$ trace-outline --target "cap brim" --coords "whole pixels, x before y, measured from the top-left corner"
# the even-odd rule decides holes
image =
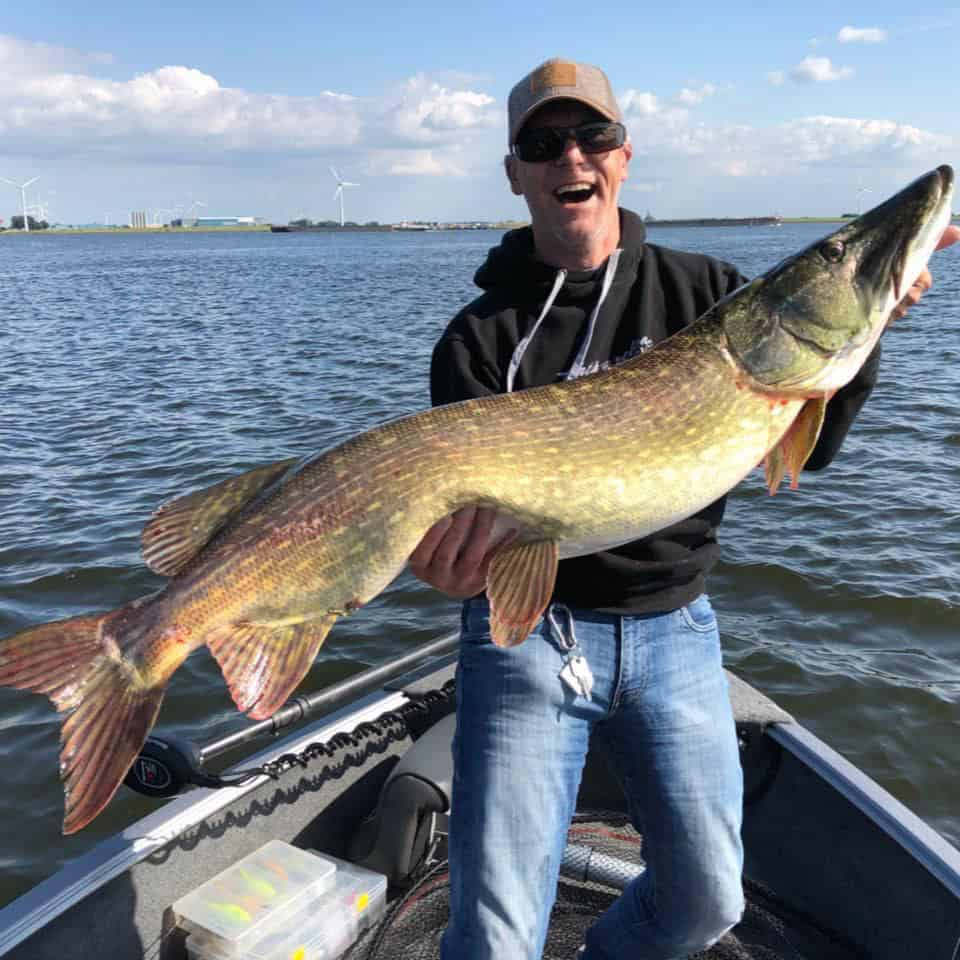
[[[621,116],[612,112],[604,105],[581,95],[565,92],[561,92],[546,96],[528,108],[515,123],[510,132],[510,145],[515,144],[517,135],[532,115],[544,106],[550,103],[563,100],[580,104],[593,110],[609,121],[623,122]]]

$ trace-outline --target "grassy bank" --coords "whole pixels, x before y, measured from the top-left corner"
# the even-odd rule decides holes
[[[270,225],[258,225],[254,226],[226,226],[218,227],[214,226],[197,228],[187,227],[151,227],[134,229],[116,226],[71,228],[59,228],[53,227],[42,230],[30,230],[30,234],[38,235],[113,234],[138,235],[146,234],[199,233],[269,232]],[[26,231],[8,229],[0,232],[0,236],[13,235],[26,235]]]

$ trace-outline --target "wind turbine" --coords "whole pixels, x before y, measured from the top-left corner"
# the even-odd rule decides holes
[[[871,188],[860,186],[857,191],[858,196],[857,209],[857,215],[860,216],[862,209],[862,198],[864,194],[872,192]]]
[[[49,220],[49,203],[39,202],[27,205],[27,211],[34,213],[38,221],[45,221]]]
[[[39,175],[22,184],[18,184],[6,178],[0,177],[0,180],[20,190],[21,194],[21,203],[23,215],[23,228],[25,232],[29,232],[29,222],[27,210],[26,196],[25,191],[27,187],[38,180]]]
[[[339,198],[340,214],[340,226],[343,227],[345,223],[344,214],[344,206],[343,193],[345,187],[358,186],[358,184],[343,180],[338,172],[331,165],[330,170],[334,177],[337,181],[338,185],[334,195],[334,199]]]
[[[188,219],[192,217],[195,222],[199,217],[197,210],[198,207],[205,207],[209,205],[205,202],[197,200],[193,200],[191,204],[187,209],[186,216]]]

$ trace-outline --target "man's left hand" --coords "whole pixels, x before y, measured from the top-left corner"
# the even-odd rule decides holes
[[[932,285],[932,276],[928,268],[925,268],[892,313],[890,320],[896,320],[902,318],[910,308],[918,303],[923,295]],[[942,249],[960,241],[960,227],[953,225],[949,225],[944,232],[937,245],[936,250]]]

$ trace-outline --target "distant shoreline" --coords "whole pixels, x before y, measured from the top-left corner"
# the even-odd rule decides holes
[[[225,233],[271,233],[271,224],[210,227],[151,227],[134,229],[120,226],[34,229],[30,231],[8,228],[0,230],[0,236],[118,234],[123,235]],[[781,224],[823,223],[828,224],[848,222],[851,218],[831,217],[684,218],[644,221],[648,230],[663,227],[689,227],[774,226]],[[468,232],[481,229],[505,231],[529,225],[523,221],[507,221],[483,227],[437,226],[422,231],[388,224],[373,226],[319,226],[280,232],[298,233],[303,232],[349,233],[364,232],[418,233],[425,232]],[[960,222],[960,216],[954,215],[951,222]]]
[[[175,234],[257,232],[270,232],[270,224],[264,225],[209,227],[192,228],[182,227],[151,227],[134,229],[120,226],[92,227],[52,227],[44,229],[30,229],[29,234],[39,235],[108,234],[138,235],[147,234]],[[28,231],[9,228],[0,231],[0,236],[11,235],[26,235]]]
[[[0,236],[51,235],[59,236],[109,234],[134,236],[148,234],[251,233],[271,233],[271,224],[251,226],[199,227],[154,227],[133,229],[124,227],[94,227],[33,229],[29,232],[10,228],[0,231]],[[504,231],[529,225],[523,221],[514,223],[494,224],[484,228],[471,228],[439,226],[425,230],[421,230],[383,225],[375,227],[330,227],[322,226],[276,231],[282,233],[360,233],[387,232],[401,234],[410,233],[469,232],[481,229]],[[705,220],[673,220],[653,221],[645,224],[649,228],[681,226],[694,227],[745,225],[757,223],[757,219],[715,221]],[[783,218],[780,223],[819,222],[841,222],[840,218]]]

